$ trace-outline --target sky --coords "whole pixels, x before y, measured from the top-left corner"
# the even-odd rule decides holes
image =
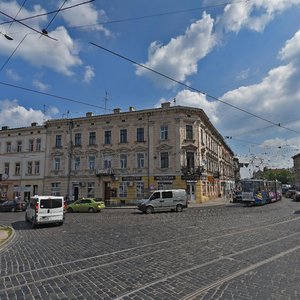
[[[183,1],[161,0],[94,0],[41,1],[31,0],[0,0],[0,126],[23,127],[35,122],[41,124],[48,119],[83,117],[87,111],[96,115],[110,113],[115,107],[127,112],[131,105],[138,110],[159,107],[163,102],[170,101],[174,105],[197,107],[203,109],[239,160],[247,165],[241,170],[242,177],[251,177],[252,171],[267,168],[289,168],[293,166],[292,156],[300,152],[300,0],[187,0]],[[170,78],[161,76],[148,70],[154,70]],[[41,34],[43,29],[49,35]]]

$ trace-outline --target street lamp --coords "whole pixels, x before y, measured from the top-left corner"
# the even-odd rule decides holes
[[[14,39],[8,35],[3,33],[0,31],[0,35],[1,33],[6,39],[11,41],[12,40]]]

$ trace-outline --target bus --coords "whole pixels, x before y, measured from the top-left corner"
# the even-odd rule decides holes
[[[262,205],[280,200],[282,196],[282,187],[281,182],[277,181],[271,181],[256,179],[243,179],[241,181],[242,199],[242,203],[248,206],[251,205]]]

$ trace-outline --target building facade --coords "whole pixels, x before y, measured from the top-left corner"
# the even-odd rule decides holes
[[[300,190],[300,153],[292,157],[293,158],[293,162],[294,180],[294,185],[297,190]]]
[[[19,197],[23,199],[28,199],[33,195],[42,193],[44,189],[45,156],[46,142],[46,130],[45,126],[38,126],[37,123],[32,123],[30,127],[18,128],[11,129],[4,125],[0,131],[0,175],[1,179],[0,184],[0,200],[16,198],[14,197]]]
[[[187,190],[191,202],[203,202],[213,197],[221,195],[233,187],[235,175],[233,160],[235,156],[222,137],[211,123],[202,109],[178,106],[170,106],[170,103],[164,103],[160,108],[137,111],[132,107],[125,113],[116,108],[112,114],[94,116],[88,112],[85,117],[79,118],[52,120],[46,122],[46,133],[47,141],[44,184],[44,193],[72,197],[76,199],[80,197],[93,197],[100,198],[110,203],[127,204],[133,203],[155,189],[183,188]]]
[[[179,106],[171,106],[168,101],[159,108],[136,111],[132,106],[126,113],[116,108],[113,113],[95,116],[88,112],[85,117],[53,120],[48,120],[42,127],[33,122],[30,127],[10,129],[4,126],[0,132],[0,199],[10,199],[17,196],[27,200],[33,194],[54,195],[62,195],[70,198],[91,197],[100,198],[111,204],[132,204],[138,199],[145,197],[151,190],[181,188],[186,189],[190,202],[203,202],[215,197],[229,193],[232,189],[237,175],[236,163],[233,153],[202,109]]]

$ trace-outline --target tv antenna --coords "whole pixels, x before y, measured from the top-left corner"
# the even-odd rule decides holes
[[[106,90],[104,99],[105,107],[105,112],[106,114],[107,108],[108,96],[108,92]]]

